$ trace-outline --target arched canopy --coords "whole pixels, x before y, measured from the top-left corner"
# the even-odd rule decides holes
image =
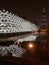
[[[4,11],[0,11],[0,33],[13,33],[18,32],[22,32],[26,31],[24,32],[29,31],[34,31],[38,29],[36,25],[31,23],[30,21],[25,20],[22,18],[14,14],[7,12],[9,11],[2,10]]]

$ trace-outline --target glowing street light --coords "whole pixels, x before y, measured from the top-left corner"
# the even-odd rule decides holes
[[[35,50],[36,50],[35,44],[33,42],[29,42],[28,46],[28,50],[29,54],[28,52],[30,58],[32,58],[33,54],[34,56],[36,52]]]
[[[29,45],[29,48],[33,48],[34,46],[31,42]]]

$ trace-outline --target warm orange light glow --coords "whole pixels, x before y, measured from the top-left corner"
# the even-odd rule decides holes
[[[29,46],[29,48],[33,48],[34,46],[34,45],[30,43]]]
[[[42,29],[41,32],[41,34],[46,35],[47,34],[47,30],[46,29]]]

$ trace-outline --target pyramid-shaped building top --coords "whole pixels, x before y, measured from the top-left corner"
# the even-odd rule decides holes
[[[20,17],[14,14],[7,12],[9,11],[2,10],[4,11],[0,11],[0,33],[11,33],[18,32],[22,32],[26,31],[24,32],[29,31],[34,31],[38,29],[36,25],[31,23],[31,22],[28,21],[23,19],[23,18]]]

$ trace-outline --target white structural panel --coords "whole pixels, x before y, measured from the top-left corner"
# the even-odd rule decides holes
[[[14,14],[8,12],[8,11],[2,10],[4,11],[0,11],[0,33],[10,33],[19,32],[30,31],[34,31],[38,29],[36,25],[31,23],[30,21],[25,20],[18,16]]]
[[[38,36],[37,34],[37,36],[33,35],[31,35],[26,37],[16,40],[18,41],[15,42],[19,42],[18,43],[20,42],[29,41],[35,41]]]

